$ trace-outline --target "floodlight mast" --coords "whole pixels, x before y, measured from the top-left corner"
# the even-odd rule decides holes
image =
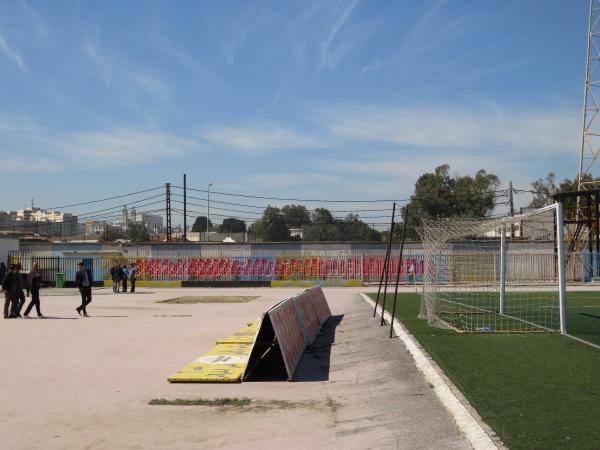
[[[578,179],[578,191],[584,190],[594,181],[585,181],[586,175],[591,175],[592,167],[600,155],[600,70],[600,25],[600,0],[589,0],[589,13],[588,34],[586,55],[583,114]],[[580,212],[580,201],[577,202],[578,216]]]

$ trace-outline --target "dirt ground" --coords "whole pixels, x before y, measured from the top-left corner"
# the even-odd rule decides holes
[[[327,331],[334,344],[325,343],[305,353],[297,372],[299,381],[250,382],[238,384],[169,384],[165,378],[212,347],[215,341],[238,330],[273,304],[301,289],[143,289],[135,294],[113,294],[110,289],[95,290],[89,318],[80,318],[74,311],[80,300],[76,290],[42,291],[42,310],[48,319],[4,320],[0,323],[1,356],[0,399],[0,449],[70,449],[225,448],[234,449],[403,448],[410,449],[471,448],[415,367],[413,360],[399,341],[387,339],[388,330],[378,326],[365,302],[358,296],[359,289],[325,289],[334,316]],[[250,398],[251,404],[243,407],[177,406],[149,406],[152,398],[186,399],[219,397]],[[155,302],[183,295],[256,295],[258,299],[245,303],[168,304]]]

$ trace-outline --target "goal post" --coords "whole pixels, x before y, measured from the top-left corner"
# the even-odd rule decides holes
[[[424,219],[419,232],[422,236],[425,261],[423,289],[420,317],[428,320],[431,325],[466,332],[567,332],[563,220],[563,210],[561,202],[547,207],[528,211],[518,215],[498,218],[464,219]]]

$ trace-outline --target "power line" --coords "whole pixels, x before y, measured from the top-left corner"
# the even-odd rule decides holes
[[[306,199],[290,198],[272,197],[243,194],[229,193],[210,190],[210,194],[238,197],[260,199],[266,200],[289,201],[302,202],[335,203],[377,203],[406,201],[411,199],[403,199],[399,200],[389,199],[365,200],[338,200],[316,199]],[[208,193],[208,190],[198,189],[187,187],[187,190],[199,192]],[[181,189],[183,188],[179,186],[172,186]]]
[[[163,186],[157,187],[140,191],[111,197],[79,203],[66,205],[57,206],[49,208],[42,208],[45,210],[53,210],[69,208],[77,206],[81,206],[96,203],[122,198],[139,194],[153,191],[159,189],[163,189]]]
[[[272,205],[253,205],[237,203],[220,201],[211,199],[211,204],[214,203],[252,208],[263,210],[268,207],[272,207]],[[330,212],[344,213],[345,212],[349,213],[356,212],[376,212],[391,211],[391,208],[379,208],[375,209],[364,209],[342,210],[327,210]],[[197,200],[204,201],[207,199],[187,195],[187,198]],[[176,196],[182,198],[184,195],[172,193],[172,196]],[[317,209],[311,209],[307,208],[306,210],[309,212],[315,212]],[[196,205],[201,206],[206,207],[206,205]]]
[[[107,211],[117,210],[118,209],[122,209],[124,205],[118,205],[120,206],[116,206],[99,210],[86,213],[82,213],[76,215],[79,217],[84,216],[91,214]],[[134,206],[139,203],[161,197],[164,197],[164,194],[161,194],[149,197],[132,202],[128,203],[127,206]],[[138,207],[141,207],[146,205],[138,205]],[[159,202],[154,202],[157,203]]]
[[[332,203],[362,203],[409,202],[413,200],[412,196],[408,198],[394,200],[390,199],[364,200],[338,200],[316,199],[306,199],[292,198],[272,197],[251,195],[245,194],[220,192],[210,190],[211,194],[247,198],[282,201]],[[495,197],[493,198],[507,196],[509,191],[506,189],[497,190],[477,193],[476,194],[483,196],[493,195]],[[198,192],[208,193],[208,190],[187,187],[187,190],[190,190]],[[459,194],[455,193],[452,195],[462,197],[472,197],[474,193],[469,193]],[[440,198],[437,196],[432,196],[424,197],[422,196],[418,199],[435,199]],[[244,206],[257,207],[252,205],[245,205],[239,204],[239,206]],[[183,189],[179,186],[172,186],[176,188]],[[198,200],[202,200],[204,199],[196,198]]]

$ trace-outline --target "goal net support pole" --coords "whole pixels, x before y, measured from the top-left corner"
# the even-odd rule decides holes
[[[501,227],[500,259],[500,281],[499,304],[499,313],[503,316],[505,313],[505,301],[506,279],[506,266],[507,262],[506,253],[506,224],[502,224]]]
[[[567,296],[566,291],[565,266],[564,229],[564,210],[562,201],[558,201],[555,205],[556,209],[557,248],[559,288],[559,305],[560,327],[560,331],[563,335],[567,333],[567,321],[566,300]]]

